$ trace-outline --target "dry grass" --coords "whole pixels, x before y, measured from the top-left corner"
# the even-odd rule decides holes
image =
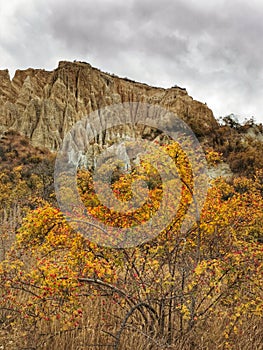
[[[0,350],[31,350],[35,349],[44,350],[94,350],[98,349],[107,350],[111,350],[115,349],[122,350],[211,350],[219,349],[252,350],[259,350],[263,349],[263,323],[262,319],[253,317],[246,317],[242,326],[242,332],[232,334],[228,340],[224,336],[225,319],[221,320],[215,317],[201,321],[187,333],[174,337],[170,346],[164,344],[161,334],[156,333],[152,336],[149,330],[143,323],[139,315],[135,315],[127,324],[122,333],[120,339],[119,346],[116,345],[116,337],[121,327],[121,324],[125,315],[125,309],[117,304],[113,304],[110,300],[106,300],[102,296],[95,299],[83,299],[83,317],[80,323],[77,327],[70,327],[64,330],[62,329],[63,325],[60,321],[48,322],[42,320],[35,324],[27,324],[24,320],[12,327],[11,321],[8,325],[6,322],[0,331]],[[4,318],[4,310],[0,315],[0,323]],[[178,328],[178,324],[174,324],[174,329]],[[227,346],[228,341],[234,345]]]

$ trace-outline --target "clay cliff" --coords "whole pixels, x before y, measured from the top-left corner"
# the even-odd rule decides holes
[[[153,104],[157,104],[170,110],[187,123],[198,136],[210,135],[211,131],[217,128],[218,124],[214,117],[212,112],[206,105],[194,100],[190,97],[185,89],[176,86],[168,89],[154,87],[102,72],[87,63],[62,61],[54,71],[48,71],[37,69],[17,70],[12,81],[7,70],[0,70],[0,134],[11,129],[19,132],[29,138],[33,145],[45,147],[53,151],[58,149],[66,132],[71,128],[73,124],[95,110],[115,103],[130,102],[143,102]]]

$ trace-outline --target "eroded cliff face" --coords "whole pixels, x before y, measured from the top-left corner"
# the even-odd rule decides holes
[[[13,79],[11,81],[7,70],[0,71],[0,134],[7,130],[12,129],[18,131],[28,137],[35,146],[43,146],[53,151],[59,148],[65,135],[77,121],[89,115],[91,112],[109,105],[126,102],[142,102],[152,104],[157,104],[173,112],[180,118],[186,122],[198,136],[205,135],[218,126],[217,122],[213,116],[212,112],[206,105],[192,99],[185,90],[178,87],[167,89],[153,87],[104,73],[86,63],[78,62],[68,62],[62,61],[54,71],[48,71],[37,69],[17,70]]]

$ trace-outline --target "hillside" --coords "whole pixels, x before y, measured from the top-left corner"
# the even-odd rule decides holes
[[[0,135],[9,130],[17,131],[21,134],[27,136],[33,146],[45,147],[52,151],[58,150],[65,135],[76,122],[84,117],[88,116],[91,112],[111,104],[141,102],[152,104],[157,104],[171,111],[188,124],[198,138],[205,150],[214,150],[222,154],[223,160],[228,163],[233,173],[250,175],[263,166],[262,126],[257,126],[249,121],[244,127],[231,121],[231,117],[225,119],[225,125],[219,124],[206,104],[196,101],[190,97],[185,89],[177,86],[167,89],[150,86],[102,72],[87,63],[62,61],[54,71],[48,71],[37,69],[17,70],[13,79],[11,81],[7,70],[0,71]],[[126,136],[121,129],[120,136]],[[106,135],[108,142],[112,135]]]
[[[7,70],[0,72],[0,350],[36,349],[43,350],[102,349],[129,350],[229,350],[247,350],[262,349],[263,272],[263,128],[251,119],[240,125],[231,114],[219,122],[208,107],[190,97],[185,89],[178,87],[167,89],[153,87],[104,73],[83,62],[60,62],[59,67],[52,72],[30,69],[17,72],[11,82]],[[129,108],[126,114],[119,110],[126,124],[111,124],[109,105],[121,103]],[[169,133],[165,135],[166,130],[184,131],[175,140]],[[193,130],[202,148],[194,137],[193,143],[186,123]],[[142,109],[139,102],[146,102],[155,108]],[[152,112],[158,123],[153,125],[148,122]],[[174,113],[158,113],[158,105]],[[98,109],[97,115],[96,124],[89,114]],[[127,119],[131,111],[142,119]],[[146,152],[141,145],[145,142],[150,152]],[[73,130],[64,142],[64,138],[68,130]],[[111,152],[122,156],[115,160]],[[71,128],[79,120],[78,129]],[[63,140],[64,149],[58,152]],[[97,126],[100,133],[92,132]],[[135,142],[141,139],[140,148]]]
[[[205,105],[192,99],[185,90],[178,87],[168,89],[156,88],[143,84],[124,79],[104,73],[86,63],[73,62],[59,62],[58,68],[50,72],[38,69],[17,70],[11,82],[7,69],[0,71],[0,119],[2,132],[10,128],[17,130],[29,137],[33,145],[46,147],[52,150],[57,150],[65,134],[74,123],[95,110],[114,103],[133,102],[143,102],[151,104],[158,104],[169,109],[185,121],[198,132],[205,134],[210,133],[211,129],[217,127],[217,123],[213,116],[212,111]]]

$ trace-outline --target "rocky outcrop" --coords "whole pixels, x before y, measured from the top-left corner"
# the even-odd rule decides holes
[[[219,177],[223,177],[224,178],[229,179],[233,176],[233,172],[231,171],[230,167],[227,163],[223,162],[220,162],[219,164],[212,166],[211,164],[208,168],[208,175],[210,178],[211,179],[215,179]]]
[[[70,62],[62,61],[54,71],[48,71],[37,69],[17,70],[13,79],[11,81],[7,70],[0,71],[0,134],[7,130],[13,129],[28,137],[34,146],[43,146],[53,151],[57,150],[61,144],[65,134],[79,120],[96,110],[112,104],[127,102],[143,102],[151,104],[158,104],[173,112],[186,122],[198,136],[206,135],[218,125],[211,111],[206,105],[194,100],[188,95],[186,90],[177,86],[167,89],[154,87],[102,72],[89,64],[81,62]]]

